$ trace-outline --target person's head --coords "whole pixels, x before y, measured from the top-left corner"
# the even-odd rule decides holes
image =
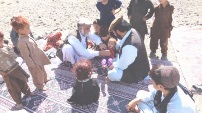
[[[10,23],[14,30],[18,33],[22,35],[29,35],[30,33],[30,24],[29,19],[28,21],[25,17],[21,16],[16,16],[18,17],[14,17],[12,18]]]
[[[3,32],[0,31],[0,47],[2,47],[4,42],[4,36]]]
[[[131,28],[131,26],[127,21],[122,18],[124,17],[119,17],[121,18],[114,19],[110,25],[109,30],[109,32],[113,32],[115,36],[119,39],[122,39],[125,35]]]
[[[75,65],[73,68],[75,75],[78,80],[84,80],[90,77],[90,76],[92,72],[92,65],[91,61],[86,59],[81,59],[83,60],[79,60]]]
[[[162,4],[166,4],[167,2],[167,0],[159,0],[159,3]]]
[[[116,39],[111,37],[108,42],[108,48],[111,49],[115,49],[116,43]]]
[[[175,88],[178,85],[180,78],[179,72],[177,68],[173,66],[167,66],[159,65],[154,67],[149,71],[149,75],[152,79],[152,83],[154,88],[158,90],[167,90]]]
[[[107,41],[109,39],[109,35],[108,28],[107,26],[102,26],[100,30],[100,38],[101,36],[102,40]]]
[[[93,22],[93,26],[96,33],[97,32],[99,35],[100,33],[100,31],[102,24],[100,20],[101,19],[97,19]]]
[[[92,21],[86,18],[82,18],[84,17],[80,18],[79,18],[77,23],[78,29],[83,36],[88,36],[89,34],[92,23]]]

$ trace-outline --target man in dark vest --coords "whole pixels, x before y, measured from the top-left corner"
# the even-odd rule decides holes
[[[108,71],[108,77],[105,79],[112,81],[121,81],[129,83],[132,83],[137,82],[143,79],[147,76],[150,69],[146,51],[144,43],[141,39],[139,35],[135,29],[131,28],[131,26],[127,21],[122,18],[124,17],[121,17],[116,19],[110,24],[109,31],[114,33],[115,36],[119,39],[120,39],[120,44],[119,42],[120,48],[119,55],[116,62],[114,62],[113,66],[112,66],[110,71]]]
[[[62,49],[63,57],[63,61],[67,61],[71,63],[71,64],[75,64],[78,60],[83,59],[91,59],[95,57],[96,56],[109,56],[110,54],[109,50],[104,50],[106,49],[106,45],[102,43],[101,39],[97,35],[90,33],[90,28],[92,24],[92,23],[89,19],[85,18],[79,18],[78,23],[77,21],[78,30],[77,30],[69,35],[67,37],[65,41],[66,44],[64,45]],[[91,40],[92,41],[101,48],[101,51],[96,51],[89,49],[87,49],[87,39]]]

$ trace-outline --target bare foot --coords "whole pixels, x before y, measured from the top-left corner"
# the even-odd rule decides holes
[[[105,77],[105,79],[106,83],[110,83],[110,79],[107,77]]]
[[[41,89],[42,88],[36,88],[40,91],[45,91],[49,88],[45,86]]]
[[[52,78],[50,77],[48,78],[47,79],[44,83],[46,84],[48,82],[52,80]]]
[[[45,91],[49,88],[45,86],[44,86],[42,90]]]
[[[22,104],[16,104],[14,108],[16,109],[14,110],[20,110],[24,107],[23,106]]]
[[[29,96],[35,96],[36,94],[32,92],[31,93]]]

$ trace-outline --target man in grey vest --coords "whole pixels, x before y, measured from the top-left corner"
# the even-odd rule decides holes
[[[109,31],[114,33],[115,36],[119,39],[120,39],[120,44],[119,42],[120,48],[119,55],[116,62],[113,63],[113,66],[112,66],[110,71],[108,71],[108,75],[106,79],[112,81],[122,81],[128,83],[136,83],[141,80],[145,78],[148,74],[149,70],[150,70],[149,63],[147,56],[147,54],[144,43],[141,39],[139,35],[135,29],[131,28],[131,26],[127,21],[122,18],[124,17],[121,17],[116,19],[110,24]]]
[[[62,49],[63,57],[63,61],[67,61],[71,63],[71,64],[75,64],[78,60],[83,59],[91,59],[95,57],[96,56],[108,56],[110,55],[110,51],[108,50],[104,50],[106,49],[106,45],[102,43],[101,38],[96,35],[95,34],[90,32],[90,28],[92,24],[92,23],[89,19],[85,18],[79,18],[78,22],[77,23],[78,29],[74,32],[67,36],[66,41],[64,42],[68,44],[65,44]],[[101,51],[95,51],[87,48],[87,39],[88,39],[92,41],[101,48]]]

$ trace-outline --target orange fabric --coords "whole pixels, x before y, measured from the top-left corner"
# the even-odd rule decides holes
[[[58,32],[54,34],[50,34],[47,38],[47,42],[44,48],[44,51],[46,51],[53,47],[57,49],[60,44],[62,41],[61,36],[62,36],[61,32]]]

